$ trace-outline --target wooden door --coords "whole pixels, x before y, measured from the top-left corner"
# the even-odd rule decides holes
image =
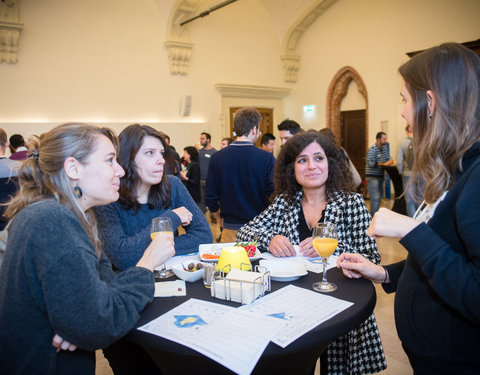
[[[256,108],[260,113],[262,117],[262,121],[260,125],[260,129],[262,134],[269,133],[273,134],[273,109],[265,108]],[[238,110],[243,107],[236,107],[234,108],[230,108],[230,137],[234,138],[233,133],[233,124],[235,113]],[[261,147],[260,146],[261,135],[256,143],[256,147]]]
[[[366,110],[355,110],[353,111],[341,111],[341,145],[347,152],[350,158],[364,181],[365,178],[366,143]]]

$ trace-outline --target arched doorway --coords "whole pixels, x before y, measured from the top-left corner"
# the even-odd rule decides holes
[[[365,176],[365,159],[367,147],[368,136],[368,95],[365,85],[358,72],[350,66],[346,66],[338,71],[332,80],[328,91],[327,106],[327,126],[331,129],[340,145],[345,148],[355,166],[364,180]],[[342,117],[341,104],[348,92],[348,88],[352,81],[355,81],[359,91],[365,101],[365,108],[364,113],[359,113],[360,111],[354,111],[353,118],[345,112]]]

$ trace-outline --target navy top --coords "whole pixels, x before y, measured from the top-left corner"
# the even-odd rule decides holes
[[[411,351],[430,358],[452,363],[460,369],[471,369],[471,373],[480,373],[480,365],[478,358],[480,351],[480,239],[478,235],[480,218],[480,196],[478,188],[480,184],[480,141],[462,156],[462,171],[459,170],[454,184],[437,207],[432,218],[426,224],[422,223],[404,236],[400,242],[409,252],[406,261],[387,266],[391,282],[383,287],[388,291],[396,291],[395,302],[395,317],[398,334],[404,346]]]
[[[135,266],[151,242],[150,232],[151,222],[153,218],[160,216],[170,217],[174,231],[181,225],[180,217],[172,210],[183,206],[191,212],[193,216],[191,223],[185,227],[186,234],[174,237],[176,255],[197,251],[199,244],[214,242],[209,224],[181,181],[172,176],[168,176],[171,186],[171,206],[167,209],[162,207],[150,209],[147,204],[142,204],[137,212],[134,208],[128,210],[118,201],[102,207],[96,207],[95,211],[103,241],[104,251],[116,267],[121,270]]]
[[[224,219],[224,229],[238,229],[269,206],[269,198],[274,189],[273,180],[273,172],[275,159],[272,154],[256,147],[249,141],[234,141],[227,147],[215,153],[211,158],[206,185],[206,196],[205,203],[211,212],[216,212],[221,206],[221,215]]]

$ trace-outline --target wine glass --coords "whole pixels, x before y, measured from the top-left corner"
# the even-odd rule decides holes
[[[316,251],[322,259],[323,269],[323,277],[321,282],[317,282],[312,285],[313,290],[320,292],[331,292],[337,289],[336,285],[327,281],[327,265],[328,257],[334,252],[338,245],[338,238],[336,225],[329,223],[322,223],[316,225],[313,230],[312,237],[312,244]]]
[[[151,235],[152,241],[158,233],[162,232],[168,235],[171,235],[173,240],[173,229],[171,219],[168,217],[161,217],[163,216],[152,219],[151,230]],[[164,263],[161,271],[155,270],[154,273],[155,278],[160,278],[164,279],[173,276],[172,271],[166,269]]]

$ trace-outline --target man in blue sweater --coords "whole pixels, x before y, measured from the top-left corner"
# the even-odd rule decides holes
[[[206,205],[217,218],[221,224],[223,219],[223,230],[220,242],[236,242],[236,233],[239,228],[264,210],[269,204],[269,197],[273,192],[273,171],[275,160],[272,154],[255,147],[255,143],[261,134],[260,129],[261,115],[254,107],[245,107],[236,112],[234,122],[234,131],[238,138],[227,147],[212,155],[208,171],[206,186]],[[219,209],[219,203],[221,208],[221,215]]]

